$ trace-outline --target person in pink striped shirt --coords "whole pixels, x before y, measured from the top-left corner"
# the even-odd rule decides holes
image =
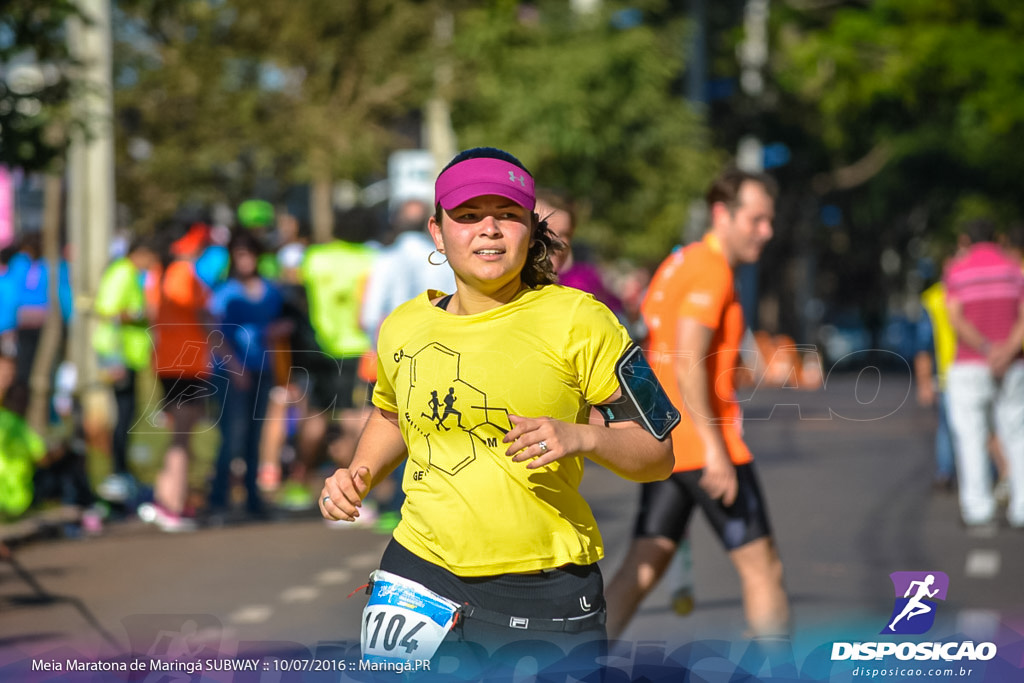
[[[966,233],[971,245],[950,266],[944,278],[950,319],[958,338],[957,352],[947,378],[951,426],[956,446],[961,515],[967,527],[990,526],[996,522],[996,506],[986,445],[990,420],[1004,449],[1009,471],[1010,493],[1007,517],[1011,526],[1024,529],[1024,353],[1024,274],[1019,261],[1013,259],[995,243],[995,227],[990,221],[978,220],[967,225]]]

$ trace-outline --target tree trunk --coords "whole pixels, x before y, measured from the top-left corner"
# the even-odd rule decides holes
[[[53,173],[45,176],[42,234],[43,255],[48,267],[48,290],[49,308],[47,318],[43,327],[37,352],[31,369],[30,382],[31,395],[27,416],[28,423],[40,435],[46,435],[49,419],[49,397],[51,393],[51,380],[60,350],[62,331],[62,317],[59,296],[59,238],[62,184],[62,177]]]
[[[332,181],[328,173],[313,179],[311,190],[311,200],[312,232],[315,243],[329,243],[333,238],[334,222],[332,194]]]

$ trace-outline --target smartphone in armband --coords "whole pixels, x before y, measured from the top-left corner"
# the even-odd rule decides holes
[[[681,419],[680,413],[672,403],[657,378],[639,346],[633,345],[623,355],[616,364],[615,372],[620,384],[621,396],[617,401],[596,406],[604,417],[606,423],[622,421],[635,421],[659,440],[665,440]]]

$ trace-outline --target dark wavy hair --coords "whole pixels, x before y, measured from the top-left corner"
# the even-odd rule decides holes
[[[235,228],[232,232],[226,248],[231,255],[235,249],[241,249],[246,250],[254,254],[257,260],[266,252],[265,246],[262,240],[257,236],[249,228]],[[235,266],[234,257],[230,255],[229,268],[229,277],[237,277],[237,272]]]
[[[536,212],[531,212],[532,228],[531,241],[528,250],[526,263],[520,275],[524,284],[531,288],[557,283],[557,277],[550,259],[550,254],[560,243],[548,227],[546,220],[541,220]],[[524,164],[508,152],[492,147],[477,147],[460,152],[442,169],[442,173],[457,164],[470,159],[481,158],[493,158],[513,164],[532,176]],[[435,221],[441,226],[444,211],[438,202],[435,206]]]

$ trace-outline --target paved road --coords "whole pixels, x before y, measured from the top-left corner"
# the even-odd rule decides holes
[[[905,372],[832,377],[824,391],[758,389],[746,398],[746,436],[755,453],[785,566],[796,628],[793,649],[797,670],[816,651],[836,641],[878,640],[893,607],[892,571],[940,571],[949,575],[949,589],[928,639],[953,638],[996,641],[1001,655],[1024,669],[1024,533],[1003,527],[986,537],[968,534],[959,524],[954,495],[932,492],[930,437],[935,418],[914,404]],[[251,652],[335,653],[357,642],[362,596],[347,597],[374,566],[388,539],[365,529],[331,529],[309,517],[268,524],[237,526],[180,535],[166,535],[135,522],[109,527],[101,537],[35,543],[18,549],[15,564],[0,562],[0,680],[10,662],[73,657],[112,657],[124,652],[229,657]],[[643,605],[617,652],[625,662],[660,656],[693,641],[725,643],[725,650],[695,665],[721,673],[722,660],[738,661],[746,649],[737,578],[702,518],[691,527],[698,608],[681,619],[668,609],[669,585],[660,586]],[[594,466],[583,482],[606,540],[605,575],[611,576],[626,551],[636,503],[636,487]]]

